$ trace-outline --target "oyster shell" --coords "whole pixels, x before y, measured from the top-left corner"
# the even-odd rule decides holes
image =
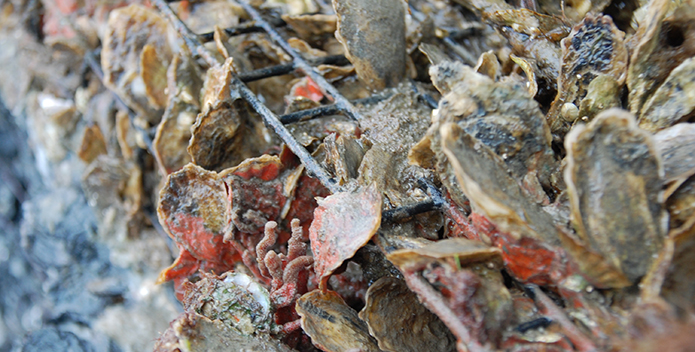
[[[369,241],[379,228],[381,221],[382,198],[374,183],[371,186],[351,192],[339,192],[319,201],[319,206],[314,213],[314,219],[311,224],[310,233],[311,248],[315,259],[314,269],[319,279],[321,288],[325,289],[326,282],[333,271],[342,265],[343,261],[352,257],[357,251]]]
[[[213,320],[193,312],[185,312],[170,323],[170,327],[157,339],[154,348],[154,352],[199,352],[228,350],[232,345],[241,350],[279,352],[288,352],[295,351],[278,341],[267,336],[258,337],[245,335],[236,330],[229,327],[219,320]]]
[[[296,306],[297,313],[301,316],[301,325],[305,333],[311,337],[314,345],[327,352],[347,352],[353,350],[357,350],[365,352],[379,352],[380,350],[375,339],[369,335],[367,324],[358,317],[358,313],[347,305],[337,293],[330,291],[315,290],[304,295],[297,301]]]
[[[193,164],[188,164],[182,169],[169,175],[165,186],[161,189],[158,207],[158,216],[163,228],[176,243],[180,251],[179,255],[175,262],[161,273],[158,279],[160,283],[172,280],[179,286],[184,279],[201,269],[223,273],[233,268],[235,263],[241,259],[232,244],[224,241],[225,235],[231,231],[231,205],[227,199],[227,194],[224,182],[217,173],[205,170]]]
[[[695,54],[695,5],[692,0],[679,3],[666,0],[655,0],[649,2],[645,9],[646,14],[632,40],[635,44],[631,55],[627,78],[627,85],[630,92],[629,97],[629,110],[635,114],[642,112],[645,103],[667,78],[673,69]]]
[[[688,224],[695,216],[695,176],[691,176],[677,188],[667,200],[665,205],[669,212],[670,216],[670,229],[676,229]]]
[[[577,125],[566,138],[565,146],[568,153],[565,174],[572,214],[572,221],[579,237],[593,249],[603,254],[611,264],[622,271],[634,283],[646,273],[651,262],[662,246],[666,234],[667,218],[663,208],[663,166],[651,136],[638,128],[632,115],[619,109],[610,109],[600,114],[587,126]]]
[[[664,82],[645,103],[641,111],[638,122],[640,127],[651,132],[655,132],[666,128],[691,117],[695,107],[695,98],[692,93],[695,89],[695,58],[689,58],[685,60],[671,72]],[[695,35],[695,28],[692,33]]]
[[[229,327],[237,330],[246,335],[260,335],[271,332],[274,326],[271,301],[269,292],[252,278],[246,274],[240,273],[227,272],[218,277],[213,274],[203,274],[203,278],[194,284],[186,283],[183,303],[185,311],[193,311],[213,320],[219,320]]]
[[[379,90],[397,85],[406,75],[406,39],[405,14],[406,4],[401,0],[333,0],[333,6],[338,16],[336,38],[345,46],[346,56],[355,67],[360,80],[372,90]]]
[[[628,56],[624,40],[624,33],[618,30],[609,16],[598,16],[589,15],[578,25],[574,27],[570,35],[561,42],[563,55],[561,71],[558,80],[558,93],[547,116],[552,132],[562,135],[566,134],[576,119],[569,119],[565,116],[561,116],[560,111],[565,104],[570,103],[580,108],[583,98],[589,94],[589,89],[601,90],[604,95],[611,97],[610,102],[619,103],[619,90],[608,91],[604,88],[611,87],[602,84],[590,86],[595,78],[608,75],[614,82],[611,86],[618,89],[625,82]],[[575,118],[584,118],[585,115],[578,114]],[[615,106],[605,106],[601,109],[606,109]],[[590,120],[593,116],[586,116]]]
[[[682,123],[660,131],[653,136],[655,144],[661,156],[664,168],[664,180],[666,184],[670,184],[664,197],[668,198],[673,191],[683,182],[695,173],[695,124]]]
[[[465,204],[465,197],[459,193],[462,188],[458,185],[446,157],[441,151],[440,127],[447,123],[455,123],[479,143],[494,152],[501,160],[503,164],[501,172],[509,172],[512,178],[523,179],[529,173],[548,189],[558,186],[550,178],[557,171],[557,164],[550,146],[551,140],[550,131],[537,103],[529,95],[525,87],[507,82],[497,82],[459,63],[448,63],[436,66],[430,70],[436,86],[448,87],[451,91],[445,95],[440,102],[440,107],[426,136],[410,152],[411,162],[421,163],[422,167],[431,165],[432,159],[436,160],[435,168],[438,172],[443,183],[459,205]],[[541,189],[538,199],[548,198]]]
[[[501,230],[518,238],[524,237],[539,238],[550,244],[559,244],[559,235],[551,216],[542,209],[540,205],[525,196],[522,189],[519,185],[506,170],[504,160],[483,143],[455,123],[445,123],[440,128],[442,148],[452,166],[461,189],[470,200],[475,209],[481,212],[498,226]]]
[[[367,323],[371,335],[377,339],[379,346],[383,351],[406,352],[431,351],[456,351],[455,338],[439,318],[420,303],[416,295],[408,289],[407,285],[402,280],[391,277],[383,277],[370,286],[367,292],[365,307],[359,312],[359,317]]]
[[[420,270],[431,263],[441,261],[448,261],[451,266],[465,266],[471,263],[500,260],[502,252],[499,248],[489,246],[479,241],[475,241],[462,238],[451,238],[434,242],[417,248],[396,250],[388,254],[387,257],[393,264],[405,270]]]
[[[209,69],[206,81],[202,112],[197,116],[196,121],[192,128],[192,137],[189,142],[188,151],[194,163],[209,170],[220,171],[226,168],[236,166],[245,159],[261,155],[269,147],[270,136],[262,123],[262,119],[254,117],[252,110],[245,101],[237,94],[232,94],[230,87],[232,75],[232,65],[233,59],[229,58],[222,67]]]
[[[97,124],[86,127],[78,153],[80,159],[89,164],[100,155],[108,153],[105,140],[100,128]]]
[[[127,104],[150,123],[155,123],[159,121],[161,114],[163,91],[166,87],[166,70],[171,59],[173,44],[169,42],[169,34],[170,28],[166,20],[153,10],[136,4],[114,10],[110,14],[101,54],[101,63],[104,73],[104,84],[125,100]]]
[[[178,170],[192,160],[187,152],[186,147],[191,138],[191,129],[200,110],[200,93],[203,83],[200,76],[202,75],[187,55],[180,53],[173,58],[167,73],[169,96],[167,106],[154,138],[153,146],[158,164],[163,173],[168,174]]]

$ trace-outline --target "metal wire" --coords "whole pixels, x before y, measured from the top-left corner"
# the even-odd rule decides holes
[[[246,83],[266,78],[290,73],[296,70],[296,66],[294,62],[291,63],[278,65],[259,69],[252,71],[238,74],[238,78],[243,82]],[[344,55],[334,55],[332,56],[327,56],[315,59],[310,61],[312,66],[316,66],[324,64],[341,66],[351,64]]]
[[[315,108],[303,110],[288,114],[283,115],[279,117],[280,121],[284,124],[290,124],[308,120],[319,117],[339,114],[343,111],[339,107],[333,104],[334,105],[326,105]],[[392,95],[375,95],[373,96],[352,101],[353,104],[373,104],[388,98]]]
[[[262,32],[264,31],[262,27],[258,26],[255,21],[248,21],[236,26],[223,29],[226,34],[231,37],[240,35],[244,34]],[[214,32],[206,32],[208,33],[198,34],[199,39],[204,43],[212,41],[214,38]],[[271,24],[275,27],[281,27],[287,25],[283,20],[279,19],[271,19]]]
[[[350,102],[333,86],[305,60],[292,48],[268,22],[264,20],[258,12],[249,4],[245,1],[239,1],[239,3],[249,15],[259,26],[263,28],[270,37],[272,41],[281,47],[294,58],[295,67],[315,82],[324,93],[330,96],[338,107],[345,110],[347,116],[355,120],[360,120],[361,116]]]

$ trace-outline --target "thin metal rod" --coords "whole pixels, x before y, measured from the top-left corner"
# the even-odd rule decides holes
[[[251,33],[264,32],[263,28],[257,25],[255,21],[248,21],[236,26],[223,29],[226,34],[231,37]],[[204,43],[212,41],[214,38],[214,32],[206,32],[208,33],[198,34],[199,39]],[[288,25],[283,20],[274,18],[270,20],[272,25],[275,27],[282,27]]]
[[[269,110],[243,82],[240,76],[233,75],[231,86],[260,114],[267,126],[273,129],[276,133],[302,162],[310,174],[317,179],[334,194],[343,190],[324,168],[319,165],[303,146],[299,144],[275,114]],[[301,71],[310,78],[335,100],[335,104],[325,108],[321,111],[343,111],[351,118],[357,120],[361,118],[352,104],[329,83],[280,36],[268,22],[264,20],[256,10],[247,3],[240,1],[241,5],[253,19],[256,25],[264,29],[274,42],[279,45],[294,58],[293,62],[290,67]],[[186,27],[164,0],[152,0],[183,38],[190,51],[197,54],[211,66],[220,65],[202,44],[196,35]],[[434,186],[427,184],[428,192],[433,199],[384,212],[387,219],[399,219],[437,208],[444,204],[444,200]],[[347,63],[344,57],[329,57],[312,60],[312,64],[331,63],[336,64]],[[387,97],[374,96],[355,103],[366,103],[375,102]],[[269,71],[281,72],[288,68],[276,66]]]
[[[288,74],[294,71],[295,69],[294,63],[287,63],[289,64],[284,64],[267,67],[247,72],[240,73],[238,77],[242,82],[246,83],[255,81],[260,80],[266,78]]]
[[[356,120],[360,120],[361,116],[350,102],[334,87],[306,61],[296,52],[268,22],[264,20],[258,12],[247,2],[242,0],[238,2],[255,22],[263,28],[273,41],[280,46],[289,54],[294,58],[296,68],[308,76],[322,89],[325,94],[330,95],[335,102],[337,106],[345,110],[348,117]]]
[[[446,200],[438,189],[430,182],[423,178],[417,180],[420,187],[427,192],[430,198],[429,200],[424,201],[388,210],[382,213],[382,221],[392,222],[396,222],[404,220],[418,214],[440,209],[445,204]]]
[[[198,39],[198,36],[187,27],[168,5],[165,0],[153,0],[153,3],[168,20],[180,35],[191,52],[192,53],[200,57],[211,67],[219,65],[219,63],[212,55],[202,44]]]
[[[241,73],[237,76],[241,81],[245,83],[254,81],[270,77],[282,75],[290,73],[296,70],[296,66],[294,62],[291,63],[278,65],[259,69],[252,71]],[[337,65],[346,65],[350,63],[344,55],[334,55],[332,56],[328,56],[322,57],[309,61],[312,66],[317,66],[322,64]]]
[[[343,111],[337,105],[327,105],[309,109],[303,110],[279,116],[280,120],[284,125],[309,120],[320,117],[340,114]],[[350,102],[355,105],[362,105],[373,104],[386,99],[392,95],[388,94],[386,95],[376,95],[352,101]]]
[[[312,119],[320,117],[340,114],[342,110],[338,107],[334,105],[327,105],[305,110],[298,111],[293,113],[286,114],[279,117],[280,121],[285,125],[295,123]]]
[[[287,129],[273,113],[261,102],[257,98],[254,93],[239,80],[236,78],[232,78],[232,87],[238,90],[241,95],[263,118],[266,124],[273,129],[278,136],[282,139],[293,153],[298,156],[311,176],[316,177],[330,192],[335,193],[342,191],[342,189],[328,173],[316,161],[303,146],[298,143]]]
[[[438,209],[434,201],[430,200],[427,200],[416,203],[407,205],[392,209],[387,210],[382,213],[382,221],[389,222],[399,222],[409,218],[416,215]]]

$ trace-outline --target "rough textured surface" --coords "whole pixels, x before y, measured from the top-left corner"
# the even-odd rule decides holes
[[[356,0],[333,0],[333,5],[338,16],[338,29],[335,36],[344,46],[348,58],[356,68],[359,78],[369,87],[374,90],[378,90],[396,85],[404,78],[406,69],[405,32],[405,3],[401,0],[380,0],[376,1]]]
[[[574,226],[582,240],[603,254],[634,283],[645,274],[651,261],[644,258],[652,258],[662,246],[665,234],[666,219],[663,207],[663,166],[651,136],[638,128],[632,115],[624,111],[613,109],[602,113],[586,127],[575,128],[567,138],[568,164],[564,175],[568,186]]]
[[[326,352],[347,352],[355,349],[366,352],[376,352],[380,351],[374,338],[370,336],[367,324],[358,317],[358,313],[347,305],[339,295],[332,291],[321,292],[321,290],[315,290],[304,295],[297,301],[296,306],[297,311],[301,317],[302,328],[312,339],[312,343]]]
[[[314,268],[323,288],[329,275],[343,263],[343,261],[351,257],[372,238],[380,226],[381,218],[382,196],[378,194],[375,184],[368,187],[352,192],[337,193],[319,201],[319,206],[315,211],[309,234],[312,252],[316,259]]]
[[[437,316],[420,303],[416,295],[408,289],[407,285],[402,280],[391,277],[384,277],[371,285],[367,293],[365,306],[359,314],[360,318],[366,322],[372,335],[377,339],[380,348],[384,351],[401,351],[406,352],[429,351],[455,351],[455,338]]]
[[[628,54],[624,39],[624,33],[618,30],[609,16],[598,16],[588,15],[581,23],[574,28],[568,37],[562,40],[561,44],[563,53],[561,71],[558,80],[558,94],[555,99],[548,114],[549,123],[553,132],[563,134],[568,132],[571,125],[579,118],[591,119],[597,111],[582,111],[573,119],[566,116],[561,116],[561,110],[564,105],[569,103],[579,107],[591,88],[604,91],[602,95],[614,96],[613,102],[618,105],[620,92],[617,88],[625,82],[626,76]],[[612,85],[606,84],[598,86],[591,86],[591,82],[599,76],[607,76],[616,82]],[[602,106],[599,111],[610,108],[615,106]],[[585,118],[587,113],[592,115]]]

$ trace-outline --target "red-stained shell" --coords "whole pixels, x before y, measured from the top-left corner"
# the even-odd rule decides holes
[[[227,199],[227,191],[224,183],[217,173],[205,170],[193,164],[188,164],[181,170],[169,175],[166,184],[160,192],[160,199],[158,209],[159,218],[163,227],[176,242],[181,251],[175,263],[161,273],[158,281],[162,282],[174,279],[180,280],[194,273],[199,268],[222,273],[233,268],[234,264],[240,259],[239,255],[229,243],[224,242],[225,234],[230,231],[231,219],[230,215],[231,207]]]
[[[353,192],[339,192],[319,201],[319,206],[314,213],[314,219],[310,228],[310,236],[312,252],[315,258],[314,269],[320,281],[320,287],[325,289],[325,285],[328,278],[333,271],[342,265],[343,261],[352,257],[357,251],[369,241],[379,228],[381,221],[382,198],[374,183],[370,186]]]

